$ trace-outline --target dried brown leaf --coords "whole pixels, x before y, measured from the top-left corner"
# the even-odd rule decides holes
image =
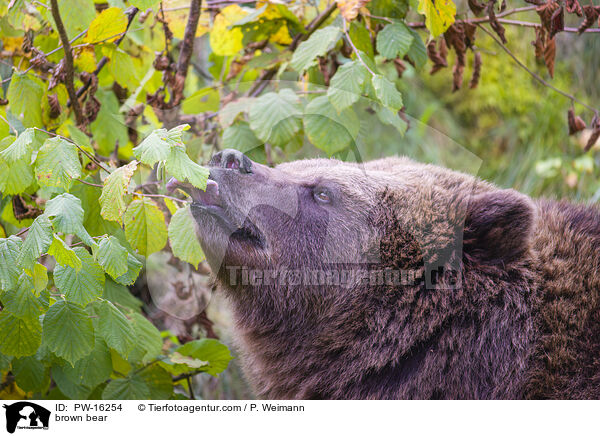
[[[583,15],[583,10],[578,0],[566,0],[565,4],[567,12],[578,15],[580,17],[584,16]]]
[[[591,134],[585,147],[584,146],[584,151],[589,151],[596,143],[600,137],[600,119],[597,112],[591,122],[590,127],[593,129]]]
[[[564,9],[561,7],[555,11],[551,18],[549,39],[553,39],[556,34],[564,30]]]
[[[569,135],[572,135],[576,133],[585,129],[586,125],[584,121],[579,117],[575,115],[573,108],[568,110],[568,119]]]
[[[471,10],[476,16],[480,16],[486,6],[482,3],[481,3],[477,0],[468,0],[468,4]]]
[[[49,116],[52,120],[53,119],[57,118],[61,113],[61,107],[58,98],[56,94],[48,94],[47,97],[48,102],[50,109]]]
[[[474,43],[475,43],[476,31],[477,27],[476,25],[472,23],[464,22],[465,42],[467,47],[469,48],[473,47]]]
[[[437,49],[435,40],[431,40],[427,46],[427,53],[429,58],[433,64],[432,68],[429,73],[432,75],[444,68],[448,66],[446,58],[441,56],[440,52]],[[439,40],[443,42],[443,38]]]
[[[556,46],[555,39],[548,39],[544,48],[544,61],[551,77],[553,78],[554,72],[554,68],[556,52]]]
[[[469,86],[471,89],[475,89],[478,85],[480,78],[481,73],[482,59],[481,54],[479,51],[475,51],[474,56],[473,71]]]
[[[42,210],[38,208],[26,203],[20,195],[16,195],[12,197],[12,203],[13,213],[16,219],[20,221],[24,219],[33,219],[37,217],[42,214]]]
[[[357,16],[360,9],[367,4],[371,0],[336,0],[337,6],[342,16],[346,21],[350,21],[354,20]]]
[[[553,15],[560,7],[558,3],[554,1],[551,1],[540,6],[536,8],[536,11],[540,17],[542,25],[547,32],[551,34],[552,24],[552,19]]]
[[[600,7],[595,6],[591,5],[583,6],[583,10],[585,17],[584,21],[581,24],[578,29],[579,34],[583,33],[586,29],[590,28],[598,18],[600,14]]]
[[[535,48],[535,54],[536,58],[541,59],[543,58],[544,49],[546,41],[546,34],[545,30],[541,27],[535,27],[536,40],[531,43]]]
[[[507,40],[505,36],[505,30],[501,24],[499,23],[495,14],[494,7],[496,0],[489,0],[487,7],[487,11],[489,19],[489,23],[493,30],[499,37],[504,44],[506,44]]]

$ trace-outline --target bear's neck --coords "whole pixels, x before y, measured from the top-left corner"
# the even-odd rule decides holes
[[[494,283],[489,280],[490,270],[483,276],[475,272],[464,273],[464,290],[438,291],[406,287],[380,290],[369,294],[350,292],[343,298],[323,300],[297,299],[302,290],[246,289],[243,294],[230,294],[244,370],[257,395],[263,398],[371,398],[394,399],[417,398],[514,398],[519,397],[532,339],[532,321],[529,315],[526,290],[532,286],[527,277],[506,277],[506,272],[499,271]]]

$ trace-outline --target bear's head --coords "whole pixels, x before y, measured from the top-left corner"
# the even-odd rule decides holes
[[[484,318],[499,335],[518,324],[517,333],[527,336],[529,323],[522,311],[531,279],[523,265],[530,261],[530,245],[535,219],[535,206],[529,198],[513,190],[503,190],[471,176],[401,158],[390,158],[364,163],[347,163],[330,159],[299,160],[272,168],[253,162],[236,150],[223,150],[210,160],[210,178],[205,192],[187,186],[202,247],[218,282],[234,303],[234,311],[252,362],[250,371],[273,376],[255,377],[258,392],[273,397],[339,396],[367,372],[375,385],[397,369],[396,378],[404,380],[421,365],[430,365],[427,352],[443,343],[453,348],[463,326]],[[492,341],[485,353],[491,369],[496,351],[508,358],[522,352],[511,333],[499,341],[485,336],[466,338],[471,353],[479,341]],[[305,366],[311,376],[297,386],[298,380],[284,383],[284,371]],[[459,368],[454,376],[445,373],[445,381],[459,385],[467,368]],[[370,396],[368,381],[357,396]],[[346,373],[343,384],[330,374]],[[293,349],[299,354],[282,355],[282,350]],[[411,383],[419,384],[423,393],[423,381],[415,377]],[[358,362],[350,369],[342,364],[349,361]],[[266,369],[274,359],[278,365]],[[404,395],[412,388],[405,384]]]

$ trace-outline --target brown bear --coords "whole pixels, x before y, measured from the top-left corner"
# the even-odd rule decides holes
[[[465,174],[403,158],[388,158],[360,164],[328,159],[299,160],[271,168],[255,163],[238,151],[225,150],[212,157],[206,192],[183,186],[193,198],[192,211],[198,225],[198,235],[218,285],[231,301],[240,353],[247,377],[259,398],[274,399],[596,399],[600,397],[600,215],[597,208],[547,200],[534,200],[513,190],[504,190]]]

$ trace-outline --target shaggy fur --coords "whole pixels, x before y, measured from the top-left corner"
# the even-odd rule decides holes
[[[461,399],[600,398],[600,213],[595,208],[543,200],[535,201],[513,190],[503,190],[464,174],[396,157],[359,165],[324,159],[289,162],[272,169],[252,162],[238,152],[223,151],[211,160],[211,178],[214,182],[212,197],[194,191],[193,211],[199,225],[200,240],[221,289],[229,296],[235,316],[236,334],[245,371],[257,395],[264,398],[379,399]],[[355,278],[346,283],[297,284],[266,279],[271,272],[324,270],[340,272],[348,268],[368,274],[384,271],[410,271],[412,279],[393,283]],[[319,201],[314,193],[324,191],[330,203]],[[260,271],[249,280],[244,281],[244,274]]]

